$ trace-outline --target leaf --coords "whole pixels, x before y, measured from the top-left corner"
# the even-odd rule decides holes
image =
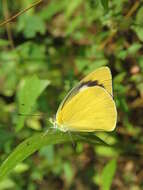
[[[41,18],[40,16],[36,15],[21,15],[23,16],[19,17],[19,22],[18,20],[17,28],[18,32],[23,32],[24,36],[27,38],[31,38],[35,37],[37,33],[44,34],[45,34],[46,30],[46,27],[44,22]]]
[[[128,53],[133,56],[134,55],[141,49],[142,45],[143,44],[137,43],[135,43],[128,48]]]
[[[103,7],[107,12],[108,9],[108,0],[101,0],[101,3]]]
[[[136,15],[135,25],[132,27],[133,29],[136,33],[138,37],[142,42],[143,40],[143,26],[142,28],[143,24],[143,21],[142,17],[143,13],[143,7],[141,7],[138,11]]]
[[[115,159],[112,160],[108,163],[107,164],[104,168],[101,176],[102,183],[101,188],[103,190],[110,190],[110,189],[112,182],[116,169],[116,167],[117,163]]]
[[[18,163],[14,169],[15,172],[19,174],[24,172],[28,170],[29,169],[29,165],[24,163],[19,163],[19,165]]]
[[[67,183],[71,183],[73,179],[74,174],[74,170],[72,166],[67,162],[65,162],[63,166],[64,166],[64,175],[66,179]]]
[[[22,142],[22,143],[15,148],[15,149],[2,164],[0,167],[0,180],[2,180],[6,175],[10,173],[10,172],[16,165],[24,160],[33,153],[41,148],[46,145],[58,144],[61,143],[70,142],[71,140],[69,135],[70,134],[61,132],[58,130],[52,129],[45,133],[46,132],[36,134]],[[72,135],[72,140],[76,141],[80,140],[81,141],[87,141],[93,144],[99,144],[99,139],[94,135],[90,137],[89,138],[89,134],[80,135],[76,135],[76,133],[71,133]]]
[[[82,21],[83,18],[79,15],[80,16],[76,16],[76,18],[71,22],[69,22],[66,32],[66,35],[70,35],[73,34],[76,29],[80,28],[80,23],[81,25]]]
[[[6,143],[12,141],[10,140],[14,139],[14,135],[15,134],[11,133],[12,132],[5,129],[5,128],[0,126],[0,147],[1,151],[2,149]]]
[[[65,15],[67,18],[71,17],[74,12],[76,9],[76,8],[80,6],[80,4],[84,1],[82,0],[78,0],[74,1],[71,1],[70,3],[70,7],[68,3],[67,5],[67,9],[65,13]]]
[[[93,133],[89,133],[91,132],[87,133],[81,133],[83,134],[79,133],[74,134],[77,136],[82,140],[87,142],[91,144],[95,144],[102,145],[108,147],[110,147],[110,145],[108,144],[99,137]]]
[[[16,184],[14,183],[15,182],[10,179],[4,179],[4,180],[0,182],[0,190],[12,189],[16,189],[16,186],[15,188]]]
[[[135,26],[131,28],[133,28],[133,29],[136,33],[139,39],[139,40],[143,41],[143,27],[139,26]]]
[[[17,131],[21,129],[23,127],[26,116],[27,115],[32,111],[32,108],[35,103],[37,99],[43,91],[47,86],[49,83],[49,81],[47,80],[41,80],[35,75],[26,79],[25,79],[23,86],[19,89],[18,94],[18,104],[20,116],[19,117],[16,128]]]
[[[0,47],[8,46],[10,44],[8,40],[2,39],[0,39]]]
[[[44,6],[44,7],[41,12],[38,13],[41,18],[45,20],[50,20],[53,16],[59,12],[63,11],[65,7],[66,3],[67,5],[67,0],[63,0],[59,2],[60,1],[54,0],[53,0],[49,2],[47,6]]]
[[[143,18],[142,20],[143,11],[143,7],[141,7],[138,11],[136,15],[136,23],[139,24],[143,24]]]

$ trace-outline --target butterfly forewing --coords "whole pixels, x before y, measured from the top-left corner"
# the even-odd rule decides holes
[[[109,94],[113,95],[112,88],[112,76],[109,68],[107,67],[102,67],[94,71],[89,74],[84,78],[83,79],[82,81],[81,79],[81,84],[84,83],[82,84],[86,83],[90,85],[87,86],[100,86],[104,88]]]
[[[78,92],[84,88],[96,86],[100,86],[104,88],[109,94],[113,95],[112,92],[112,76],[109,68],[105,66],[106,67],[102,67],[94,71],[89,74],[78,83],[75,87],[70,90],[70,91],[64,99],[60,105],[58,109],[58,111],[63,108],[65,104],[71,100],[73,96],[75,96]]]

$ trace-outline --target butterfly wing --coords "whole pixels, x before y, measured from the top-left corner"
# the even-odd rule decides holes
[[[66,131],[66,130],[77,131],[85,131],[89,132],[94,131],[111,131],[115,128],[117,117],[117,113],[115,103],[112,97],[104,88],[99,86],[94,86],[96,87],[89,87],[85,88],[77,93],[76,95],[72,97],[72,99],[65,104],[63,108],[59,110],[56,116],[56,120],[57,124],[61,130]]]
[[[70,90],[70,91],[64,99],[60,105],[58,109],[58,111],[63,108],[65,104],[71,100],[73,96],[74,96],[82,89],[88,87],[96,86],[100,86],[104,88],[109,94],[113,95],[112,90],[112,77],[110,69],[106,66],[102,67],[98,69],[97,69],[89,74],[78,83],[75,87]]]
[[[95,83],[98,86],[100,86],[104,88],[109,94],[113,95],[112,88],[112,77],[110,69],[106,66],[105,67],[101,67],[97,69],[89,74],[84,78],[83,79],[80,83],[82,84],[86,83],[85,84],[87,83],[87,86],[89,83],[89,86],[92,86],[93,83],[93,87]]]

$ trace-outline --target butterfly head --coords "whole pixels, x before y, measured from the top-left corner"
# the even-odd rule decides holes
[[[53,128],[58,129],[63,132],[67,132],[68,130],[67,126],[63,125],[65,124],[61,124],[55,119],[57,118],[50,118],[49,120],[50,122],[53,126]]]

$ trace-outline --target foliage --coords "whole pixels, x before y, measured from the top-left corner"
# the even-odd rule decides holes
[[[142,53],[143,29],[143,23],[142,18],[143,8],[142,1],[136,1],[118,0],[114,1],[104,0],[90,0],[86,1],[80,0],[72,1],[64,0],[60,1],[56,0],[43,1],[43,2],[22,14],[10,23],[0,27],[0,107],[1,111],[0,118],[0,163],[3,163],[0,169],[0,176],[12,172],[5,178],[1,179],[0,184],[0,190],[11,189],[22,189],[33,190],[40,189],[44,190],[49,186],[51,190],[60,189],[136,189],[138,190],[143,188],[142,179],[142,145],[143,141],[142,132],[143,121],[142,117],[143,101],[143,57]],[[113,79],[114,96],[118,110],[118,122],[116,130],[112,133],[80,134],[60,134],[60,132],[51,133],[50,128],[49,118],[54,116],[59,104],[67,92],[84,76],[91,71],[103,65],[107,65],[111,68]],[[5,1],[0,1],[0,20],[3,21],[9,16],[13,15],[29,6],[34,1],[30,0],[9,0]],[[49,132],[42,138],[43,131],[47,131],[49,128]]]
[[[38,97],[44,89],[45,89],[49,82],[45,80],[42,80],[44,81],[38,79],[37,76],[33,76],[29,78],[28,78],[25,80],[23,85],[18,91],[18,101],[20,116],[17,122],[18,124],[16,128],[18,130],[19,130],[24,126],[24,122],[26,115],[30,114],[33,107]]]
[[[112,182],[114,174],[116,170],[116,160],[112,160],[104,167],[101,179],[102,179],[102,189],[105,190],[110,190],[110,189]]]

